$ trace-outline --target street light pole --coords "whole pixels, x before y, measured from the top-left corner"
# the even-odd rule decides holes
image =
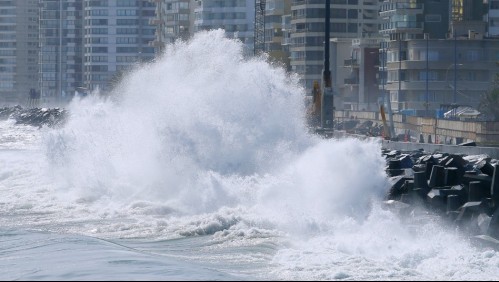
[[[463,66],[462,62],[458,64],[454,63],[450,65],[449,66],[446,71],[446,86],[450,88],[452,88],[450,84],[448,82],[448,73],[450,69],[450,68],[454,66],[454,78],[453,101],[452,105],[456,107],[457,105],[457,66]]]
[[[454,29],[453,33],[454,39],[454,86],[453,103],[456,104],[457,102],[457,63],[457,42],[456,33]]]
[[[457,64],[455,63],[451,64],[450,64],[446,71],[446,86],[450,88],[453,88],[454,88],[454,92],[453,103],[456,103],[456,92],[457,86],[456,88],[457,74],[457,67],[459,66],[463,66],[463,64],[461,63]],[[452,87],[450,83],[448,83],[448,73],[451,67],[454,67],[454,86]]]
[[[331,75],[329,57],[330,59],[330,13],[330,0],[325,0],[325,32],[324,36],[325,40],[324,44],[324,66],[322,76],[321,116],[321,127],[323,130],[327,130],[326,137],[332,137],[332,132],[334,128],[334,101],[332,85],[332,80]]]
[[[426,42],[426,97],[425,106],[426,116],[430,116],[428,115],[429,107],[429,34],[427,33],[425,34]]]

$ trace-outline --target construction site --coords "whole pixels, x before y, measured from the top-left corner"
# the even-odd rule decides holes
[[[499,122],[489,121],[483,121],[467,119],[453,119],[429,117],[412,116],[399,113],[394,113],[391,115],[392,123],[388,117],[383,121],[383,112],[353,111],[341,111],[335,110],[335,129],[349,133],[370,136],[380,136],[387,140],[433,144],[456,145],[467,143],[474,143],[478,146],[484,146],[499,147]],[[393,129],[389,128],[393,125]]]
[[[441,89],[435,88],[442,96],[449,94],[453,103],[441,103],[437,109],[438,102],[434,101],[430,110],[428,96],[431,81],[426,76],[426,86],[422,88],[426,94],[427,101],[423,106],[404,103],[404,107],[400,107],[399,101],[392,101],[390,97],[395,95],[385,89],[385,82],[380,86],[382,90],[364,88],[365,94],[357,93],[358,97],[368,96],[367,105],[360,106],[360,97],[358,103],[358,107],[347,106],[345,93],[341,93],[332,83],[332,69],[336,67],[330,64],[330,60],[338,61],[331,57],[330,44],[330,16],[329,1],[326,1],[324,39],[324,59],[321,80],[313,81],[313,87],[307,102],[307,114],[310,127],[315,133],[321,134],[327,138],[344,134],[353,134],[357,136],[380,137],[386,141],[422,144],[449,145],[457,145],[471,147],[492,147],[499,148],[499,121],[493,118],[494,114],[488,117],[476,110],[476,105],[479,101],[479,95],[474,96],[472,106],[462,104],[458,97],[461,92],[457,91],[457,67],[462,65],[454,62],[444,70],[447,86]],[[398,90],[394,88],[395,93],[401,93],[402,86],[401,67],[402,58],[399,51],[398,68],[395,73],[397,78]],[[448,72],[454,66],[454,87],[447,88],[451,84],[448,80]],[[385,49],[380,54],[380,61],[384,62],[386,58]],[[489,107],[496,109],[496,102],[488,101]],[[351,68],[352,73],[364,73],[357,68]],[[486,91],[494,83],[488,83],[482,92]],[[455,37],[451,42],[456,47],[457,42]],[[426,58],[426,71],[428,71],[428,58]],[[385,64],[379,68],[386,71]],[[424,39],[428,45],[428,35]],[[372,63],[373,67],[377,67],[376,63],[365,61]]]

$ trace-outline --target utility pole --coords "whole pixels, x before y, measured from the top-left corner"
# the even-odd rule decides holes
[[[456,34],[455,30],[453,30],[454,42],[454,88],[453,99],[453,103],[456,104],[457,102],[457,41]],[[455,104],[454,106],[456,106]]]
[[[325,28],[324,51],[324,64],[322,80],[322,85],[321,122],[321,126],[324,131],[326,137],[332,137],[332,132],[334,129],[333,121],[334,123],[334,100],[332,88],[331,74],[329,61],[330,45],[330,0],[325,0]]]

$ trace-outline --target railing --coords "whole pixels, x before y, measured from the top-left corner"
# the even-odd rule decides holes
[[[292,3],[292,5],[296,5],[313,4],[324,4],[324,0],[293,0]]]
[[[354,78],[348,78],[344,80],[344,84],[351,85],[355,85],[359,83],[358,79]]]
[[[381,30],[398,29],[403,29],[401,28],[409,29],[407,28],[416,29],[421,29],[423,28],[423,24],[422,22],[408,21],[399,21],[395,22],[383,23],[381,26]]]
[[[404,9],[415,9],[413,10],[419,9],[423,9],[423,4],[411,3],[404,3],[399,2],[395,3],[383,3],[380,8],[380,12],[395,11],[395,10]]]

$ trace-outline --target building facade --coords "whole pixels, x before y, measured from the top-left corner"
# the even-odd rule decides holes
[[[77,0],[69,0],[65,1],[55,0],[42,0],[39,5],[40,9],[39,42],[40,46],[39,61],[39,87],[41,98],[41,102],[45,104],[56,104],[67,103],[72,97],[77,89],[83,86],[82,77],[83,66],[82,33],[83,15],[82,2]]]
[[[245,53],[248,55],[252,55],[254,50],[254,31],[255,9],[255,0],[217,0],[209,1],[195,0],[193,10],[194,8],[194,28],[193,32],[202,31],[200,30],[224,29],[227,37],[239,39],[245,46]]]
[[[193,28],[193,12],[194,0],[149,0],[156,4],[155,17],[150,23],[156,26],[156,39],[151,44],[154,48],[155,46],[157,54],[161,54],[166,45],[173,43],[178,39],[185,40],[189,38],[192,34]]]
[[[12,105],[13,104],[24,104],[28,99],[30,91],[38,89],[37,85],[38,77],[38,17],[39,13],[37,0],[0,0],[0,104]]]
[[[487,13],[485,19],[487,22],[487,37],[499,37],[499,0],[489,0],[488,4]]]
[[[343,81],[339,81],[337,84],[342,86],[339,92],[343,98],[342,109],[355,110],[366,110],[377,111],[382,98],[378,85],[379,59],[379,47],[381,42],[381,38],[371,37],[373,38],[361,38],[353,39],[352,43],[349,47],[351,56],[343,60],[343,67],[347,70],[349,74]]]
[[[428,1],[384,1],[379,15],[385,19],[381,32],[386,36],[382,51],[386,53],[386,84],[381,85],[389,92],[392,109],[400,111],[408,110],[432,116],[459,106],[478,107],[482,94],[489,89],[490,85],[499,69],[496,61],[499,55],[499,40],[486,37],[486,22],[487,6],[477,1]],[[403,13],[405,17],[398,17]]]
[[[265,7],[264,45],[264,50],[274,62],[280,62],[286,69],[290,70],[289,49],[285,43],[286,18],[287,20],[291,12],[291,1],[287,0],[267,0]]]
[[[324,56],[323,52],[324,48],[324,29],[325,5],[323,0],[292,0],[291,13],[291,24],[292,28],[290,54],[291,52],[291,69],[300,75],[304,85],[309,93],[312,89],[314,81],[321,81]],[[379,0],[331,0],[331,17],[330,38],[349,38],[349,39],[368,37],[378,33],[378,18]]]
[[[145,0],[85,0],[83,3],[84,15],[83,52],[84,56],[83,67],[83,75],[84,87],[89,91],[99,90],[107,92],[119,81],[123,73],[136,65],[153,60],[155,55],[154,47],[149,44],[155,40],[156,27],[150,21],[155,18],[156,3]]]

